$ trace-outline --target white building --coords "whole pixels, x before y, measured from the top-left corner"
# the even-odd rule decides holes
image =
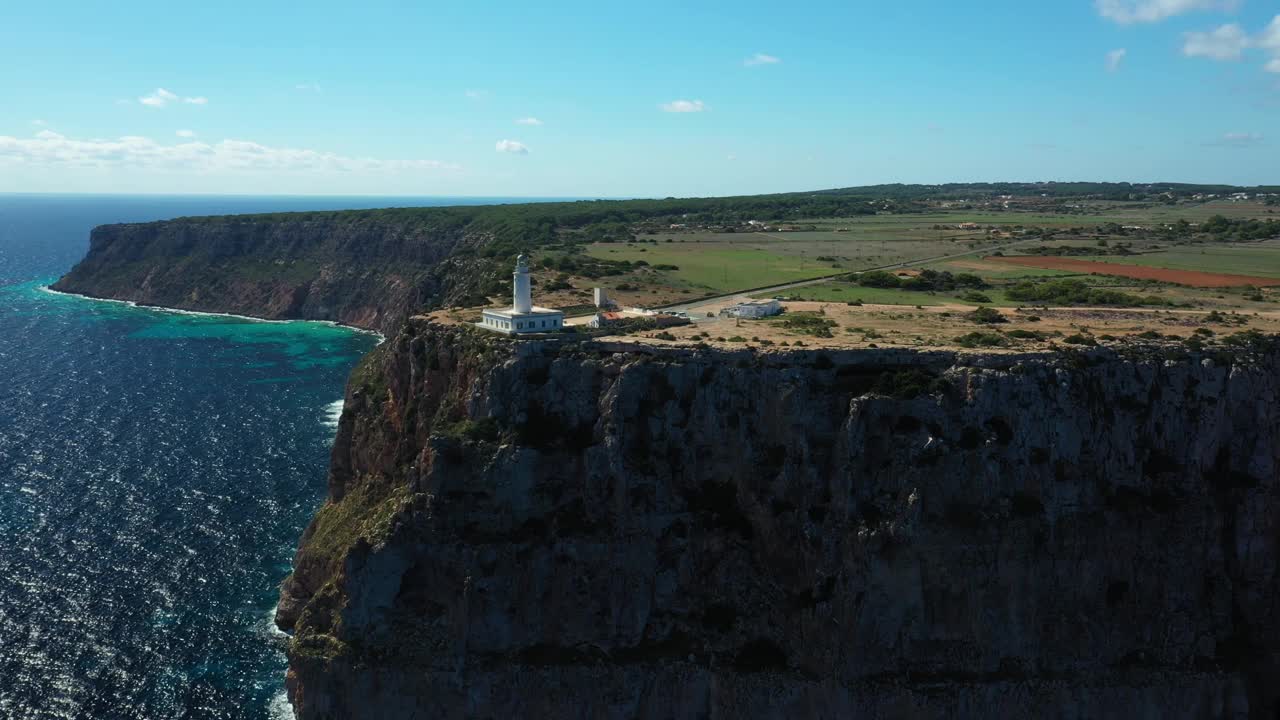
[[[778,314],[783,310],[781,305],[775,298],[766,300],[752,300],[725,308],[725,314],[742,318],[760,318]]]
[[[605,288],[597,287],[593,289],[593,299],[595,307],[601,309],[613,308],[615,304],[608,298],[607,290]]]
[[[511,308],[501,309],[485,309],[482,313],[482,320],[479,326],[491,330],[508,334],[551,332],[558,331],[564,324],[563,311],[534,306],[531,299],[531,288],[527,258],[520,254],[513,275],[513,304]]]

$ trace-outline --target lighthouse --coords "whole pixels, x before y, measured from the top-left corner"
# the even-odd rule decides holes
[[[520,254],[513,275],[513,310],[517,313],[528,313],[532,311],[531,285],[526,255]]]
[[[519,334],[553,332],[559,331],[563,326],[564,315],[562,311],[536,306],[532,304],[531,282],[527,257],[521,254],[517,259],[513,273],[512,306],[508,308],[484,309],[479,326],[486,329],[507,334]]]

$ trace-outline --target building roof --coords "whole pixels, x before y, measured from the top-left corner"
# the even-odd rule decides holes
[[[517,319],[533,317],[545,317],[555,315],[563,316],[563,311],[543,307],[533,306],[529,312],[525,313],[521,313],[514,311],[511,307],[497,308],[487,308],[482,311],[485,314],[495,315],[507,318]]]

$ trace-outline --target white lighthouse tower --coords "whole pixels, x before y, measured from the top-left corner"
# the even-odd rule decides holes
[[[513,300],[512,307],[508,309],[484,309],[479,326],[490,330],[511,334],[554,332],[559,330],[563,325],[563,312],[556,310],[532,305],[530,276],[527,257],[523,254],[518,257],[513,274]]]
[[[513,275],[513,310],[517,313],[530,313],[532,309],[531,286],[526,255],[521,254],[518,258]]]

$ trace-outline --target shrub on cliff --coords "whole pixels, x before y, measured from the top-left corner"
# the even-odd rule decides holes
[[[878,377],[872,392],[900,399],[911,399],[924,394],[936,394],[946,392],[949,386],[945,380],[920,369],[910,369],[898,371],[891,371],[883,373]]]
[[[492,442],[497,440],[501,433],[501,429],[496,419],[490,417],[477,420],[466,419],[441,428],[441,434],[451,437],[472,441]]]
[[[837,323],[816,313],[808,312],[794,312],[783,316],[772,322],[790,331],[822,338],[833,338],[831,328],[836,327]]]
[[[969,313],[967,317],[973,322],[985,324],[995,324],[1008,322],[1008,320],[998,311],[990,307],[983,306]]]
[[[1008,345],[1008,339],[999,333],[980,332],[976,331],[957,337],[955,340],[958,345],[965,348],[992,347],[1000,347]]]

